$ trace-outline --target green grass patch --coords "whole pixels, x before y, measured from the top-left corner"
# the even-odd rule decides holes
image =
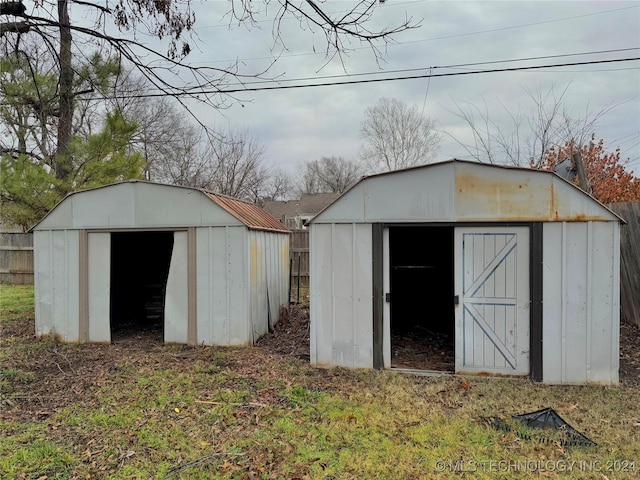
[[[298,479],[529,478],[639,478],[638,453],[640,449],[640,393],[638,388],[590,386],[544,386],[523,379],[436,377],[417,377],[388,372],[313,369],[300,359],[257,348],[178,347],[136,342],[112,345],[62,345],[17,332],[15,340],[0,344],[3,401],[0,422],[0,478],[185,479]],[[568,447],[553,441],[542,443],[524,438],[519,432],[499,430],[484,423],[483,417],[499,416],[503,418],[552,406],[568,423],[599,444],[595,447]],[[29,311],[11,329],[27,333]]]
[[[65,479],[69,478],[69,472],[77,460],[73,456],[66,453],[54,442],[46,441],[42,431],[37,434],[25,434],[13,436],[0,442],[0,478],[32,478]]]
[[[0,323],[7,323],[19,320],[34,319],[34,287],[31,285],[10,285],[0,284]]]

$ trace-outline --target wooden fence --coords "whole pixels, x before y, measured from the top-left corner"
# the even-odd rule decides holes
[[[640,327],[640,202],[628,202],[608,205],[612,210],[625,220],[627,224],[621,227],[620,293],[621,317],[624,322]]]
[[[3,232],[0,235],[0,283],[7,284],[25,285],[34,283],[33,242],[33,237],[32,233]]]
[[[302,298],[308,293],[309,279],[309,230],[292,230],[292,234],[290,238],[290,261],[291,267],[290,274],[291,296],[291,301],[295,303],[305,303],[305,298]]]

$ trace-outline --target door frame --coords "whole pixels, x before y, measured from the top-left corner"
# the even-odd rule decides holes
[[[106,319],[90,318],[91,304],[89,284],[92,282],[89,261],[91,253],[89,249],[89,234],[101,233],[108,234],[119,232],[129,233],[170,231],[175,232],[186,232],[187,238],[187,344],[193,346],[197,345],[197,276],[196,227],[161,228],[100,228],[80,230],[79,251],[79,302],[78,306],[79,316],[79,343],[94,342],[108,343],[112,341],[111,336],[109,311],[106,312]],[[106,322],[109,326],[107,338],[91,338],[91,323],[96,321]],[[109,278],[105,281],[108,286],[111,280],[109,271]],[[111,248],[109,244],[109,255],[111,255]],[[100,335],[104,334],[101,328]]]
[[[529,227],[529,340],[530,344],[529,353],[529,377],[535,381],[542,381],[543,376],[542,363],[542,346],[543,324],[542,312],[543,256],[543,222],[432,222],[410,223],[403,222],[393,223],[372,223],[372,294],[373,314],[373,369],[390,369],[390,307],[385,301],[385,294],[388,290],[389,266],[389,250],[388,237],[389,227],[435,227],[439,226],[448,227],[463,227]]]

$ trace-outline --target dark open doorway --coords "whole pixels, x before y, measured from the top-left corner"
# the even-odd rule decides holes
[[[160,231],[158,232],[115,232],[111,234],[111,274],[110,319],[112,340],[142,333],[163,342],[164,311],[166,288],[173,245],[173,232]]]
[[[455,371],[454,344],[454,227],[390,227],[389,232],[390,289],[391,293],[390,311],[391,341],[391,368],[442,371]]]

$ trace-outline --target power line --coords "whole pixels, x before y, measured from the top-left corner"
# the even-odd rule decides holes
[[[118,96],[116,98],[146,98],[172,96],[191,96],[215,94],[227,94],[249,92],[293,89],[332,86],[350,85],[372,83],[429,78],[475,75],[493,73],[523,71],[536,70],[544,68],[557,68],[573,66],[613,63],[635,61],[640,60],[640,56],[631,58],[626,58],[588,61],[558,64],[552,64],[517,67],[497,69],[442,73],[438,74],[428,74],[401,76],[388,78],[381,78],[354,80],[350,80],[339,82],[334,82],[316,83],[292,85],[281,85],[257,87],[251,87],[195,91],[168,93],[126,95]]]
[[[377,71],[348,74],[318,76],[312,77],[301,77],[289,79],[282,79],[276,81],[279,83],[318,80],[358,77],[365,76],[384,75],[439,69],[451,69],[464,67],[506,63],[510,63],[535,60],[546,60],[556,58],[592,55],[640,50],[640,47],[625,48],[609,50],[574,53],[519,58],[506,60],[500,60],[458,64],[401,69],[382,71]],[[244,85],[250,84],[252,85],[264,83],[274,83],[276,80],[263,80],[246,83]]]

